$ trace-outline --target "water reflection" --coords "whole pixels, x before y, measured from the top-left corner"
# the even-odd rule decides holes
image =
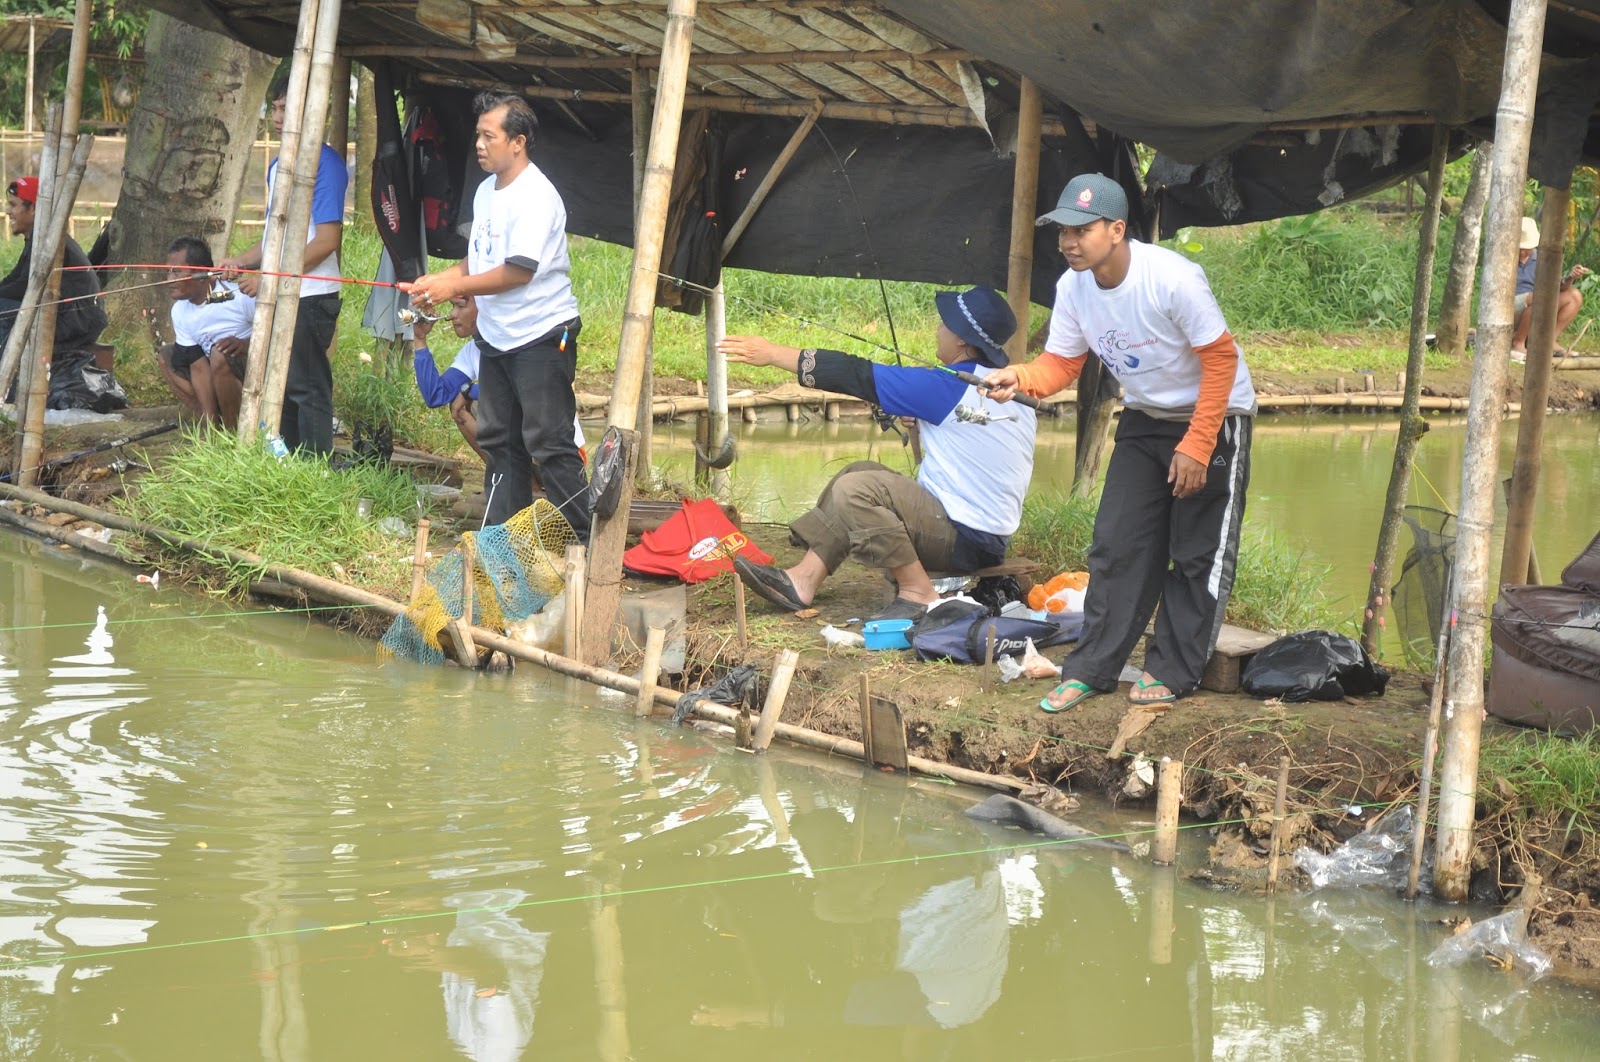
[[[1438,971],[1422,961],[1440,937],[1439,910],[1369,893],[1287,895],[1274,902],[1208,892],[1124,854],[1069,845],[1029,846],[1025,837],[965,819],[973,793],[778,750],[757,758],[704,735],[635,719],[624,702],[528,668],[502,677],[374,662],[369,646],[292,617],[226,617],[199,599],[136,589],[111,571],[0,545],[0,577],[21,592],[4,604],[0,775],[0,1056],[72,1059],[404,1059],[862,1057],[905,1059],[1371,1057],[1382,1058],[1581,1057],[1600,1033],[1593,998],[1552,983],[1522,984],[1486,967]],[[1102,810],[1079,818],[1108,835],[1145,827],[1136,816]]]

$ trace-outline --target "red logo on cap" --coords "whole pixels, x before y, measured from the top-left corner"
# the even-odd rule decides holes
[[[1092,189],[1086,187],[1080,191],[1077,201],[1080,206],[1087,205],[1092,201],[1093,195]]]

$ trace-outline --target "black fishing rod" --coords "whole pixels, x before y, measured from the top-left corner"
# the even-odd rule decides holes
[[[42,472],[77,461],[82,458],[148,439],[178,429],[179,423],[174,421],[133,435],[101,443],[89,448],[33,466],[35,471]],[[0,482],[5,482],[27,470],[18,470],[0,476]]]

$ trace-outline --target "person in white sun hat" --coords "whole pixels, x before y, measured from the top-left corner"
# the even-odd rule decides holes
[[[1521,222],[1516,289],[1514,306],[1515,324],[1511,349],[1512,360],[1520,363],[1526,360],[1526,347],[1532,320],[1532,304],[1541,230],[1533,218],[1524,217]],[[1558,295],[1554,339],[1558,337],[1577,317],[1583,305],[1583,294],[1576,286],[1576,282],[1589,274],[1589,270],[1580,264],[1576,264],[1561,278]],[[1568,352],[1557,346],[1554,352],[1556,356],[1565,356]]]

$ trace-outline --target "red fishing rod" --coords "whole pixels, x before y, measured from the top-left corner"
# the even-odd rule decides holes
[[[164,264],[119,264],[71,266],[61,266],[60,271],[94,271],[101,272],[111,270],[133,271],[138,270],[181,271],[207,273],[219,279],[223,278],[224,272],[282,278],[299,278],[303,280],[322,281],[381,288],[388,288],[409,292],[409,282],[388,282],[335,276],[254,269],[238,269],[227,271],[217,266],[172,265]]]

